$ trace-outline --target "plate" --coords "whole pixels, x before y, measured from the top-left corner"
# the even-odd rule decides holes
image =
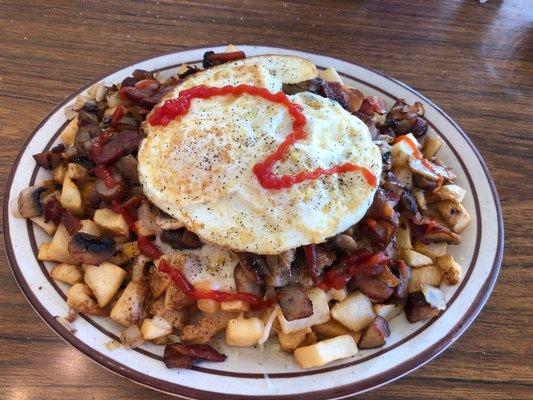
[[[464,277],[459,286],[443,286],[447,309],[430,321],[409,324],[403,314],[391,321],[391,335],[385,347],[373,350],[364,350],[354,357],[311,370],[300,369],[291,359],[269,344],[264,348],[223,349],[229,356],[225,363],[204,363],[190,370],[167,369],[162,362],[162,347],[146,344],[135,350],[107,349],[106,343],[116,340],[122,328],[108,318],[81,316],[74,321],[74,334],[57,321],[57,316],[67,315],[66,285],[52,281],[49,275],[51,265],[36,260],[38,245],[48,237],[30,222],[11,216],[9,205],[22,189],[46,177],[49,172],[37,168],[31,155],[52,148],[58,141],[58,135],[67,122],[63,109],[74,103],[76,97],[97,82],[118,83],[135,69],[145,69],[169,75],[183,63],[198,64],[206,50],[224,51],[225,46],[212,48],[197,49],[160,56],[129,66],[91,83],[70,96],[44,119],[27,139],[14,163],[6,187],[3,216],[5,246],[14,276],[31,305],[49,326],[67,342],[101,365],[126,378],[154,389],[188,399],[235,399],[259,397],[263,399],[336,399],[370,390],[398,378],[423,365],[451,345],[473,321],[485,303],[496,281],[503,253],[503,223],[496,189],[484,162],[470,139],[452,118],[425,97],[404,84],[378,72],[334,58],[286,49],[258,46],[239,46],[248,56],[262,54],[291,54],[308,58],[320,68],[334,67],[348,84],[361,90],[364,94],[382,96],[389,107],[400,97],[411,103],[419,101],[424,104],[431,132],[440,136],[445,143],[438,156],[458,173],[458,185],[468,189],[464,204],[473,219],[463,234],[463,245],[452,246],[451,253],[464,269]]]

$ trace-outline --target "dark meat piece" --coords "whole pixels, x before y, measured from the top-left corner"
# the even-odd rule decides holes
[[[180,79],[184,79],[189,76],[194,74],[199,71],[201,70],[197,68],[196,67],[187,65],[187,70],[184,72],[180,74],[178,74],[178,78]]]
[[[194,249],[202,247],[203,245],[198,236],[193,232],[186,230],[185,230],[181,238],[182,247],[188,249]]]
[[[162,99],[165,94],[169,92],[172,88],[171,86],[162,87],[158,81],[154,79],[148,79],[137,82],[134,86],[126,86],[121,88],[120,93],[121,98],[129,100],[133,103],[144,107],[150,110]]]
[[[420,214],[416,214],[414,217],[410,218],[410,223],[411,229],[415,237],[422,242],[427,244],[432,242],[436,243],[441,242],[445,242],[449,244],[461,244],[461,236],[452,231],[448,227],[436,220],[431,218],[421,216]]]
[[[349,110],[348,101],[348,97],[343,88],[342,84],[338,82],[331,82],[323,81],[321,89],[321,93],[318,93],[324,97],[325,97],[337,102],[342,107],[347,110]]]
[[[377,316],[370,326],[366,328],[361,337],[358,343],[358,347],[361,349],[369,349],[381,347],[385,344],[386,340],[390,334],[390,331],[388,323],[385,319],[380,316]]]
[[[93,160],[98,164],[108,164],[117,160],[122,157],[136,152],[144,136],[140,132],[132,131],[123,131],[114,138],[102,146],[102,151]]]
[[[365,114],[363,114],[358,111],[361,107],[362,104],[365,97],[363,93],[357,89],[344,87],[343,89],[345,94],[347,98],[348,107],[348,111],[360,118],[364,122],[368,125],[371,121],[375,131],[375,126],[371,118],[370,118]]]
[[[166,345],[163,358],[165,364],[167,368],[189,368],[195,364],[202,361],[223,362],[227,358],[225,355],[218,352],[209,345],[201,344],[180,344],[176,343],[172,344]]]
[[[137,158],[130,154],[126,156],[122,157],[115,162],[114,165],[125,179],[130,183],[135,185],[139,184],[138,163]]]
[[[412,323],[423,320],[435,317],[439,314],[439,310],[433,307],[427,302],[425,297],[422,292],[417,292],[410,294],[405,305],[405,311],[408,321]]]
[[[313,308],[312,303],[307,294],[306,290],[300,286],[295,284],[290,284],[285,286],[276,288],[277,299],[285,317],[289,321],[308,317],[313,314]]]
[[[416,201],[411,192],[406,188],[401,195],[401,198],[399,204],[401,212],[410,217],[412,217],[418,213],[418,207]]]
[[[431,191],[437,188],[439,182],[431,180],[419,174],[413,174],[413,185],[417,188]]]
[[[228,62],[246,58],[246,54],[242,51],[228,52],[220,53],[216,53],[213,51],[208,51],[204,53],[203,60],[203,64],[202,62],[204,68],[208,68],[213,66],[222,64]]]
[[[112,257],[115,252],[116,245],[114,240],[104,237],[89,234],[81,232],[78,232],[73,235],[68,247],[69,253],[78,260],[83,263],[93,265],[98,265]]]
[[[390,269],[395,276],[399,279],[399,283],[394,289],[394,296],[399,299],[405,299],[408,294],[408,285],[411,274],[411,268],[407,266],[404,262],[400,260],[396,260],[390,265]]]
[[[266,288],[265,284],[263,280],[255,271],[251,271],[247,270],[240,262],[234,269],[234,276],[236,287],[238,292],[250,293],[258,297],[263,297],[265,293]]]
[[[396,135],[402,135],[408,133],[413,133],[417,138],[423,135],[427,132],[428,126],[428,122],[421,116],[425,113],[421,103],[417,102],[412,106],[409,106],[402,98],[395,103],[387,115],[388,125],[392,128]]]
[[[42,167],[48,169],[52,169],[54,168],[65,160],[63,154],[65,150],[65,146],[63,144],[59,144],[53,148],[49,151],[47,151],[35,154],[33,156],[37,164]]]
[[[64,210],[59,200],[59,192],[57,192],[57,195],[52,195],[48,196],[41,201],[43,208],[43,215],[46,222],[51,221],[57,225],[61,222],[61,217],[64,211]]]
[[[386,300],[391,296],[393,292],[393,288],[377,276],[373,276],[364,274],[357,274],[354,278],[354,283],[357,288],[364,294],[370,298],[377,301],[381,302]]]
[[[84,156],[91,157],[91,149],[93,144],[97,141],[101,131],[100,127],[96,124],[92,124],[81,127],[76,134],[74,144],[77,150],[78,155],[82,155]]]
[[[183,235],[184,228],[168,230],[163,230],[160,237],[162,242],[167,244],[173,248],[176,249],[180,249],[182,248],[182,244],[181,240]]]
[[[88,110],[84,107],[78,111],[78,126],[80,127],[97,124],[101,121],[100,120],[98,116],[98,112],[96,108],[90,111]]]
[[[73,235],[80,229],[81,225],[81,221],[69,212],[65,210],[62,214],[61,217],[61,221],[70,235]]]
[[[41,194],[47,190],[45,186],[41,184],[38,185],[30,186],[20,192],[17,202],[19,214],[24,218],[30,218],[40,216],[43,212],[43,208],[40,199]]]
[[[277,255],[270,255],[266,256],[266,265],[267,269],[265,277],[266,283],[270,286],[279,287],[287,285],[290,281],[291,277],[291,265],[295,258],[295,250],[289,250]]]

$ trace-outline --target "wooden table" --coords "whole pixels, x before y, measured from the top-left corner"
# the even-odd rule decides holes
[[[533,228],[532,169],[533,33],[533,5],[527,1],[435,1],[400,0],[396,1],[222,1],[218,2],[168,1],[151,2],[105,1],[27,1],[5,0],[0,3],[0,119],[0,180],[4,183],[12,163],[24,139],[55,104],[89,80],[142,58],[195,47],[229,43],[261,44],[293,48],[341,58],[383,71],[419,90],[447,110],[468,132],[488,163],[500,193],[506,225],[506,249],[503,269],[493,295],[472,328],[451,348],[428,365],[394,383],[363,396],[370,399],[399,398],[467,399],[524,399],[533,397],[531,306],[533,250],[529,236]],[[0,274],[0,398],[13,400],[69,398],[86,399],[134,399],[169,398],[109,373],[64,343],[34,313],[17,286],[2,253]]]

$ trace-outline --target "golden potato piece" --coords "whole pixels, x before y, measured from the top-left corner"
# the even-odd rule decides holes
[[[141,326],[141,333],[144,340],[152,340],[164,337],[172,333],[173,328],[170,322],[158,316],[151,319],[149,318],[144,319]]]
[[[50,272],[50,276],[55,280],[63,282],[72,285],[83,281],[83,274],[79,266],[71,264],[64,263],[60,263],[54,266]]]
[[[74,140],[76,135],[78,131],[78,118],[77,116],[73,118],[63,130],[60,134],[60,137],[63,142],[66,146],[70,146],[74,144]]]
[[[305,340],[307,335],[312,332],[311,328],[306,328],[299,331],[292,332],[286,334],[282,332],[278,332],[278,340],[283,350],[288,352],[292,352],[302,344]]]
[[[409,281],[408,288],[408,293],[413,293],[421,290],[422,285],[426,284],[437,287],[440,286],[442,279],[442,275],[441,271],[438,266],[433,265],[423,266],[424,267],[414,268],[411,271],[411,277]]]
[[[46,251],[46,256],[45,260],[52,261],[64,262],[65,263],[79,265],[80,263],[79,261],[70,255],[68,248],[69,243],[71,238],[63,224],[60,224],[57,229],[51,242],[48,247]]]
[[[98,266],[90,265],[86,266],[84,276],[85,282],[91,289],[95,296],[100,307],[105,307],[110,302],[117,292],[127,275],[125,270],[109,262],[104,262]]]
[[[469,214],[466,210],[461,204],[451,200],[445,200],[437,203],[437,208],[448,224],[455,232],[459,233],[463,231],[467,226],[470,222],[471,218]]]
[[[196,301],[192,299],[182,292],[176,284],[171,281],[166,288],[165,297],[165,308],[172,310],[177,310],[195,305]]]
[[[450,285],[455,285],[459,283],[461,279],[462,273],[462,266],[455,262],[454,258],[450,255],[446,254],[437,258],[436,262],[441,271],[446,282]]]
[[[91,296],[91,292],[90,288],[86,285],[82,283],[76,283],[67,291],[67,304],[75,310],[82,313],[93,315],[101,316],[105,315],[105,310],[98,306],[95,300]]]
[[[181,340],[186,343],[201,344],[207,343],[220,331],[226,328],[227,325],[230,320],[236,317],[236,313],[221,311],[213,314],[205,314],[194,324],[190,324],[183,327],[181,335]]]
[[[358,351],[356,343],[352,336],[348,335],[343,335],[337,337],[321,341],[309,346],[297,348],[294,353],[297,363],[303,368],[309,368],[321,366],[333,361],[355,355]]]
[[[226,344],[233,346],[246,347],[255,345],[262,336],[264,331],[265,326],[263,321],[255,316],[251,318],[238,318],[229,320],[226,329]]]
[[[51,236],[55,233],[57,229],[57,225],[55,224],[51,221],[45,222],[45,218],[42,216],[36,216],[38,217],[34,217],[30,218],[30,220],[42,229],[49,235]]]
[[[334,305],[331,310],[331,315],[333,318],[353,331],[359,331],[367,327],[374,320],[375,316],[370,299],[359,291],[351,293],[345,300]]]
[[[67,173],[67,175],[63,181],[63,185],[60,197],[60,202],[63,207],[73,214],[78,216],[83,214],[84,210],[83,203],[82,204],[81,194],[76,185],[70,178]]]
[[[121,214],[117,213],[110,209],[103,208],[95,211],[93,219],[96,224],[102,229],[109,234],[116,236],[124,236],[129,235],[129,228],[124,218]]]
[[[128,284],[111,310],[110,317],[117,322],[127,326],[140,324],[144,316],[145,310],[145,303],[149,292],[148,283],[145,281],[133,281]]]

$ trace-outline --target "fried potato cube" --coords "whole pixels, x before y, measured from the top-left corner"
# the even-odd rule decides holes
[[[207,313],[214,313],[220,310],[221,309],[221,305],[220,303],[210,299],[201,299],[197,300],[197,306],[199,310],[204,312]],[[229,311],[233,311],[231,310],[226,310]]]
[[[412,188],[411,191],[414,198],[420,210],[424,211],[427,210],[427,202],[425,194],[423,190],[416,188]]]
[[[68,245],[71,239],[71,238],[63,224],[60,224],[57,229],[46,251],[46,260],[51,261],[55,261],[78,265],[81,263],[78,260],[71,256],[68,250]]]
[[[144,319],[141,326],[141,332],[142,336],[145,341],[152,340],[167,336],[172,333],[173,329],[172,324],[168,321],[158,316],[151,319],[147,318]]]
[[[196,323],[187,325],[184,326],[181,333],[181,339],[183,343],[204,344],[208,342],[220,331],[226,328],[230,320],[236,318],[236,313],[232,313],[223,311],[212,314],[204,314]]]
[[[125,243],[122,247],[121,251],[131,262],[135,258],[140,254],[137,243],[137,241],[132,241],[130,242]]]
[[[412,250],[407,249],[401,252],[402,258],[408,266],[415,268],[424,266],[432,264],[433,260],[425,255]]]
[[[324,80],[328,82],[337,82],[342,84],[343,83],[342,79],[338,73],[334,68],[330,67],[326,69],[319,71],[319,77]]]
[[[373,307],[376,315],[381,317],[388,321],[392,320],[394,318],[401,313],[404,307],[403,304],[374,304]]]
[[[225,311],[244,312],[248,311],[250,307],[249,303],[246,302],[241,300],[232,300],[234,301],[229,301],[221,302],[220,305],[221,309]]]
[[[62,206],[70,212],[75,215],[82,215],[84,211],[81,194],[76,185],[67,174],[63,181],[63,185],[60,197],[60,202]]]
[[[96,224],[105,231],[109,233],[114,236],[124,236],[129,234],[129,228],[124,218],[121,214],[117,213],[110,209],[103,208],[95,211],[93,219]]]
[[[422,285],[426,284],[437,287],[440,286],[442,279],[442,274],[440,268],[434,265],[429,265],[417,268],[411,269],[411,277],[408,284],[408,294],[413,293],[421,290]]]
[[[294,352],[295,358],[298,364],[303,368],[309,368],[321,366],[333,361],[355,355],[358,351],[356,343],[352,336],[348,335],[344,335],[320,341],[312,345],[298,348]]]
[[[188,323],[190,315],[189,309],[175,310],[169,310],[165,309],[164,304],[164,297],[162,297],[152,303],[149,308],[149,314],[153,316],[159,316],[166,320],[170,322],[173,327],[179,331]]]
[[[339,289],[331,288],[330,288],[327,293],[327,294],[331,300],[340,301],[344,300],[348,295],[346,288]]]
[[[149,269],[148,280],[151,294],[153,298],[158,298],[164,294],[170,282],[170,278],[167,274],[160,271],[155,266]]]
[[[67,165],[66,176],[73,180],[79,180],[88,178],[88,172],[86,168],[77,163],[70,163]]]
[[[391,160],[394,173],[394,167],[401,167],[406,168],[408,167],[409,159],[413,154],[413,150],[410,145],[403,140],[401,140],[394,144],[391,149]],[[416,138],[410,133],[406,135],[414,145],[418,148],[420,148],[420,145]]]
[[[125,270],[109,262],[104,262],[98,266],[92,265],[87,265],[85,269],[84,279],[86,284],[90,287],[95,296],[100,307],[105,307],[110,302],[117,292],[127,275]]]
[[[76,283],[67,291],[67,304],[75,310],[82,313],[94,315],[101,316],[105,315],[105,311],[101,308],[91,296],[91,292],[90,288],[86,285],[82,283]]]
[[[78,117],[76,116],[70,121],[60,134],[60,137],[63,142],[66,146],[70,146],[74,144],[74,140],[76,135],[78,131]]]
[[[359,331],[367,327],[375,318],[375,314],[372,307],[372,303],[369,298],[359,291],[357,291],[352,293],[344,300],[335,304],[331,310],[331,316],[336,320],[353,331]]]
[[[411,231],[409,225],[405,221],[401,221],[401,222],[398,227],[397,234],[396,232],[397,245],[399,249],[407,250],[412,249],[411,235]]]
[[[63,282],[72,285],[83,281],[83,275],[81,270],[79,266],[71,264],[65,263],[60,263],[55,265],[50,272],[50,275],[54,280]]]
[[[165,297],[165,308],[172,310],[178,310],[184,308],[189,307],[197,303],[196,301],[187,296],[174,282],[170,282],[166,288]]]
[[[469,214],[466,210],[461,204],[451,200],[445,200],[437,203],[437,208],[448,224],[455,232],[459,233],[463,231],[467,226],[470,222],[471,218]]]
[[[97,224],[93,221],[89,219],[83,219],[85,220],[81,220],[81,226],[79,230],[79,232],[81,232],[97,236],[101,236],[101,231]]]
[[[67,172],[67,167],[68,166],[63,163],[61,163],[54,167],[52,173],[54,182],[59,185],[62,185]]]
[[[413,174],[411,170],[407,167],[401,166],[393,166],[392,171],[400,182],[408,188],[412,188],[413,184]]]
[[[443,142],[441,138],[437,136],[427,136],[424,142],[424,144],[422,148],[422,152],[425,158],[428,159],[434,157],[440,148],[442,146]]]
[[[36,216],[38,217],[34,217],[30,218],[30,220],[42,229],[49,235],[51,236],[55,233],[57,229],[57,225],[55,224],[51,221],[45,222],[45,218],[42,216]]]
[[[437,265],[440,269],[446,282],[450,285],[455,285],[459,283],[461,279],[462,273],[462,266],[455,262],[454,258],[450,255],[446,254],[437,258],[436,261]]]
[[[292,352],[302,344],[305,340],[307,335],[312,332],[310,328],[306,328],[301,330],[286,334],[282,332],[278,332],[278,340],[283,350],[288,352]]]
[[[445,200],[451,200],[460,203],[462,202],[466,194],[466,190],[455,184],[448,184],[442,186],[436,193],[440,199]]]
[[[426,244],[416,240],[414,247],[415,250],[420,253],[432,258],[433,259],[442,255],[446,254],[448,244],[446,242],[432,243]]]
[[[231,319],[226,326],[225,338],[228,345],[241,347],[252,346],[258,343],[258,340],[262,337],[265,326],[263,321],[255,316],[251,318],[243,318]]]
[[[352,331],[342,324],[334,319],[332,319],[327,322],[320,324],[315,325],[311,328],[320,338],[330,338],[352,333]]]
[[[143,318],[145,310],[145,302],[149,292],[148,283],[145,281],[131,281],[126,287],[111,310],[110,316],[114,321],[127,326],[140,324]]]

